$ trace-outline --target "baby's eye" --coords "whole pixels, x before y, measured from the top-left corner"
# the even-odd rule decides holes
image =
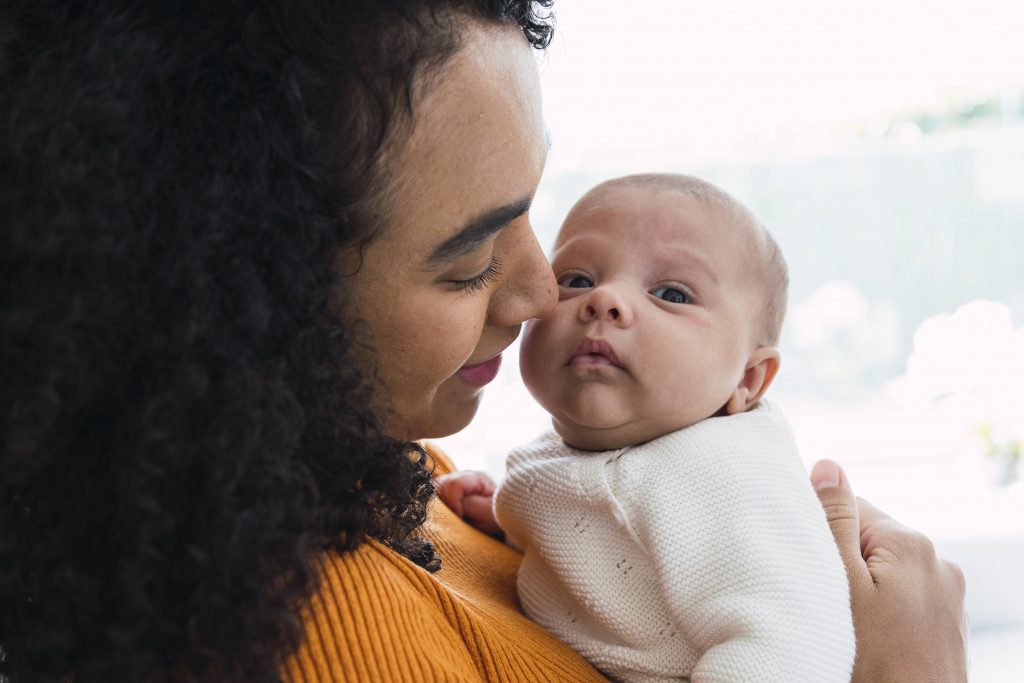
[[[569,275],[561,279],[559,283],[562,286],[570,288],[589,288],[593,287],[593,282],[587,277],[580,275]]]
[[[686,304],[690,303],[690,297],[685,293],[678,289],[670,287],[660,287],[649,292],[655,296],[671,303],[680,304]]]

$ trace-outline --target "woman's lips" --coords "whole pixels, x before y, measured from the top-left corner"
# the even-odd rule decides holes
[[[464,366],[457,371],[457,374],[462,381],[473,386],[483,386],[491,382],[496,376],[500,367],[501,361],[501,353],[488,360],[475,365],[470,365]]]

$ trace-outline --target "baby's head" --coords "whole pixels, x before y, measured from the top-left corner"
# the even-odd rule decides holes
[[[645,442],[715,415],[743,412],[753,408],[775,377],[780,361],[777,345],[786,306],[788,274],[780,249],[759,221],[739,202],[715,186],[690,176],[646,173],[607,181],[588,192],[569,212],[557,238],[552,263],[559,286],[559,302],[551,315],[526,327],[520,364],[526,386],[553,418],[556,430],[570,446],[589,450],[607,450]]]

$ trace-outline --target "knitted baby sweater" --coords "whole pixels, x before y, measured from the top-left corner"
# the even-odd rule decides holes
[[[845,572],[822,510],[799,459],[788,424],[776,407],[764,403],[746,414],[712,418],[644,444],[606,453],[569,449],[553,431],[508,456],[507,475],[496,496],[496,515],[510,542],[525,552],[516,583],[524,612],[574,648],[608,676],[623,681],[663,681],[690,678],[695,682],[786,681],[850,681],[854,654],[854,637]]]

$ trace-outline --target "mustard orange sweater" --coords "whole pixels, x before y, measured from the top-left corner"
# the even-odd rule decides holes
[[[424,532],[435,544],[444,566],[432,575],[374,540],[345,555],[329,554],[324,558],[321,584],[303,614],[305,640],[298,653],[286,664],[283,673],[289,683],[369,682],[604,681],[602,676],[568,647],[521,614],[516,595],[515,578],[521,555],[466,524],[437,500],[431,503]],[[450,460],[434,448],[426,447],[437,463],[436,475],[453,470]]]

